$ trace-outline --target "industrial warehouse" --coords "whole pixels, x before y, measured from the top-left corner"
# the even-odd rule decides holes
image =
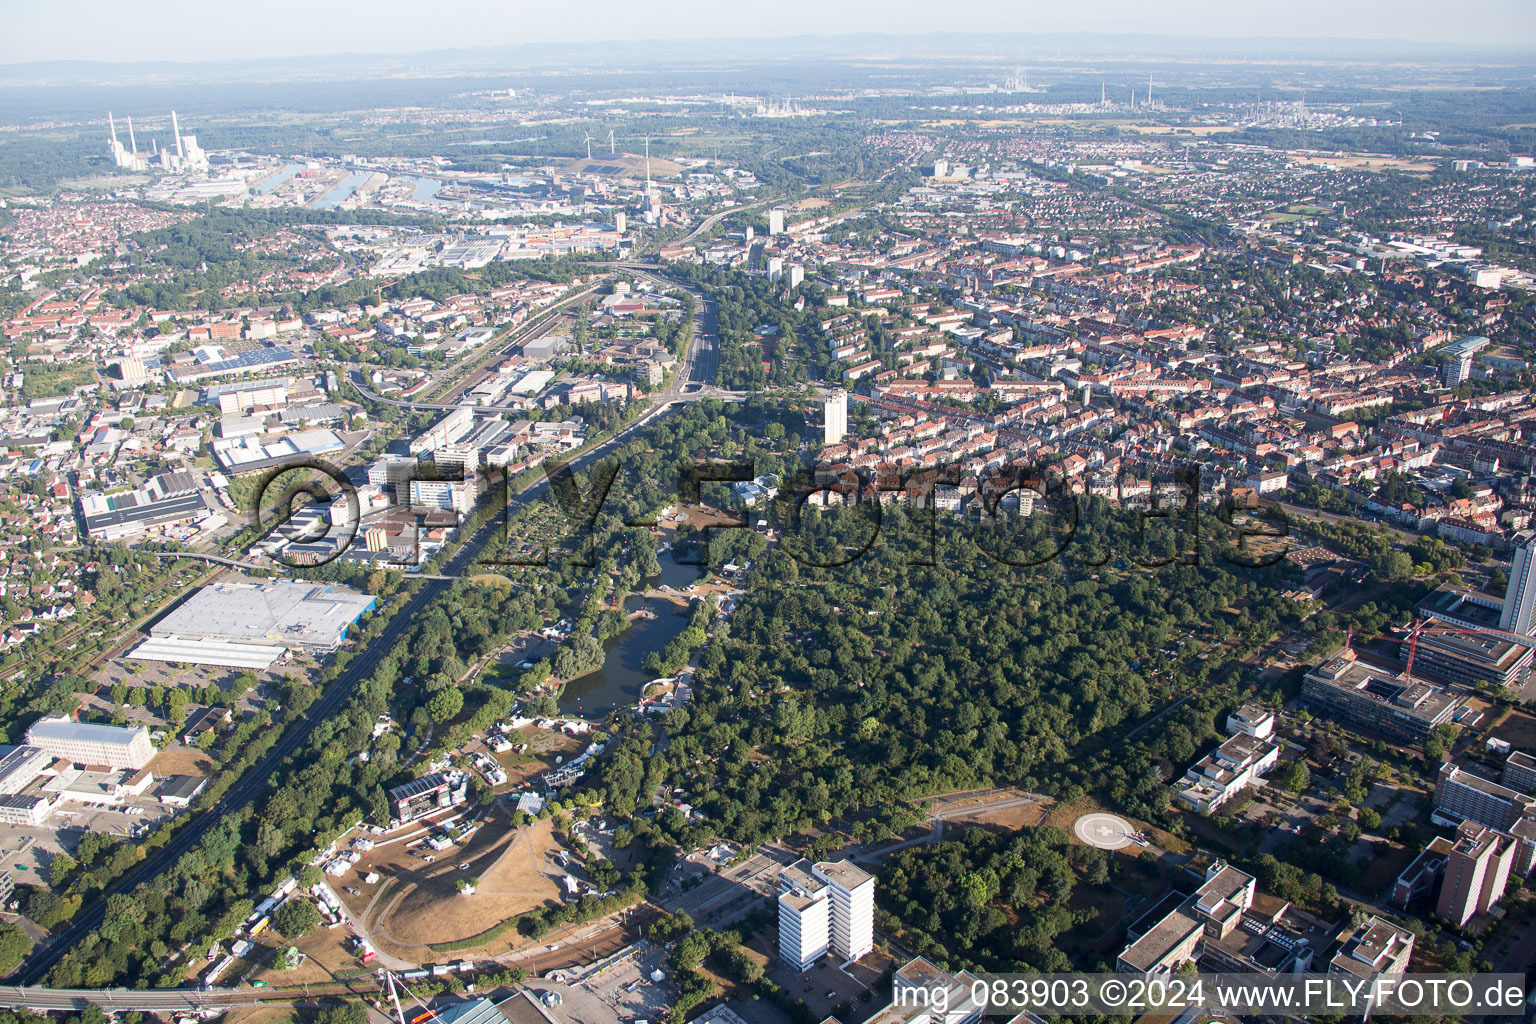
[[[375,607],[376,597],[327,584],[288,582],[253,582],[234,580],[205,586],[149,629],[150,637],[128,655],[130,659],[263,670],[291,650],[322,653],[336,650],[353,624]]]

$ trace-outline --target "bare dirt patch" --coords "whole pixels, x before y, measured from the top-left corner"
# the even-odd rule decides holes
[[[509,840],[487,848],[486,854],[463,861],[471,866],[462,872],[451,862],[430,875],[423,869],[395,881],[401,890],[387,897],[376,926],[378,933],[399,945],[412,946],[460,940],[483,931],[508,918],[561,899],[562,888],[546,871],[553,871],[548,858],[557,845],[553,837],[551,821],[545,820],[517,830]],[[477,892],[468,896],[458,893],[458,881],[478,877]]]
[[[158,778],[175,775],[205,777],[212,777],[215,773],[215,765],[209,755],[198,749],[177,744],[158,752],[147,767]]]

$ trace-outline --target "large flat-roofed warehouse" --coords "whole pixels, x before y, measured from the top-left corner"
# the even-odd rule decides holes
[[[204,587],[150,628],[150,638],[129,655],[135,659],[264,669],[287,650],[332,651],[343,641],[349,628],[376,605],[375,596],[321,583],[227,581]]]
[[[201,519],[215,510],[197,484],[196,478],[188,471],[163,473],[139,489],[109,494],[83,494],[79,502],[88,536],[109,541],[142,535],[150,528]]]
[[[63,715],[41,718],[26,731],[26,743],[51,755],[81,764],[133,769],[143,768],[154,757],[155,749],[144,726],[128,728],[108,725],[79,723]]]

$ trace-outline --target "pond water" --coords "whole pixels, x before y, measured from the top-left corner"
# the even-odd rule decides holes
[[[654,617],[635,619],[629,629],[603,642],[607,656],[602,668],[567,682],[558,699],[562,711],[588,718],[601,718],[614,709],[636,704],[645,684],[656,676],[642,668],[646,657],[653,652],[659,653],[688,626],[692,608],[678,606],[667,600],[632,598],[626,606],[630,612],[644,607],[655,613]],[[701,566],[677,564],[672,551],[659,555],[661,574],[645,581],[647,587],[656,588],[663,584],[676,588],[686,587],[702,577]],[[682,557],[697,557],[686,553]]]

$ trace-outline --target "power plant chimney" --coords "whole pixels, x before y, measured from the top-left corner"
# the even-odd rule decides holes
[[[178,160],[184,159],[183,145],[176,112],[172,109],[171,116],[173,134],[175,141]]]
[[[128,130],[130,137],[130,149],[135,157],[137,154],[136,142],[132,122],[130,115],[127,119]]]
[[[111,112],[109,110],[109,126],[114,152],[117,150],[118,144],[115,127],[115,121]]]

